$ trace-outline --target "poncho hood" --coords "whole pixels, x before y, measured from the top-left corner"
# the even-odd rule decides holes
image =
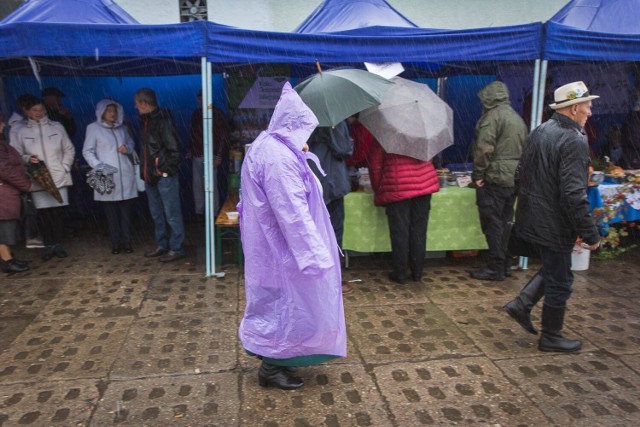
[[[309,138],[311,134],[318,125],[318,120],[314,114],[291,86],[288,81],[284,86],[279,100],[276,106],[272,117],[266,132],[281,141],[289,143],[291,147],[297,150],[301,150],[303,146]]]

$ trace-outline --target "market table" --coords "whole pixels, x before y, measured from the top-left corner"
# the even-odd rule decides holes
[[[238,219],[232,220],[227,217],[226,213],[236,211],[236,206],[239,201],[239,197],[237,193],[233,192],[228,195],[215,221],[216,256],[216,265],[222,265],[222,242],[223,238],[238,239],[237,245],[238,245],[236,260],[236,264],[241,267],[244,263],[242,247],[240,239],[240,232]]]
[[[631,221],[640,220],[640,184],[636,183],[630,183],[610,184],[604,183],[597,186],[589,187],[588,194],[591,210],[605,208],[609,211],[605,216],[596,215],[601,234],[606,235],[608,224],[618,223],[624,221]]]
[[[427,251],[469,250],[484,249],[488,247],[480,226],[478,210],[476,204],[476,189],[449,186],[441,188],[439,192],[433,194],[431,201],[431,207],[427,232]],[[358,252],[391,252],[391,246],[387,220],[384,207],[375,207],[373,193],[363,192],[351,192],[344,197],[345,213],[343,244],[343,249]]]

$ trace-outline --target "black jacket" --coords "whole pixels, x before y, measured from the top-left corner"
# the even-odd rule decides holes
[[[559,251],[571,250],[578,235],[587,243],[593,244],[599,241],[600,237],[591,214],[587,194],[589,151],[586,137],[578,124],[566,117],[556,113],[547,121],[531,132],[518,168],[518,198],[516,212],[516,231],[519,237],[531,242]]]
[[[140,138],[142,146],[142,156],[141,178],[151,185],[155,185],[163,175],[172,176],[178,173],[180,162],[180,145],[176,129],[170,112],[163,109],[158,108],[148,113],[140,114],[141,125],[140,126]]]

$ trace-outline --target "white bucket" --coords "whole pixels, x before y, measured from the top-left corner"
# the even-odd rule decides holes
[[[588,270],[589,266],[590,253],[591,251],[583,248],[577,245],[574,245],[571,258],[572,263],[571,270],[576,271],[581,271]]]

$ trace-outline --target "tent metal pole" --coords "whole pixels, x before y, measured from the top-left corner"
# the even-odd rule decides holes
[[[203,142],[204,152],[204,175],[205,197],[205,228],[206,236],[205,241],[206,251],[205,255],[206,261],[206,276],[212,276],[223,277],[225,273],[218,273],[215,271],[216,265],[215,258],[215,214],[213,201],[215,181],[215,173],[213,151],[212,114],[212,86],[211,63],[207,61],[206,57],[201,57],[202,79]]]
[[[545,101],[544,97],[546,89],[547,70],[548,64],[548,60],[542,60],[541,64],[539,76],[539,86],[536,123],[536,127],[540,125],[542,120],[542,113]]]
[[[539,88],[540,82],[540,59],[536,59],[534,64],[534,68],[533,85],[531,93],[532,97],[531,104],[530,127],[530,131],[534,129],[537,125],[538,115],[539,94],[540,92]],[[520,256],[518,262],[519,268],[524,270],[528,269],[528,258]]]
[[[537,119],[539,91],[539,86],[540,78],[539,80],[540,68],[540,59],[535,59],[534,70],[533,83],[532,94],[530,124],[530,131],[534,129],[537,125]]]

